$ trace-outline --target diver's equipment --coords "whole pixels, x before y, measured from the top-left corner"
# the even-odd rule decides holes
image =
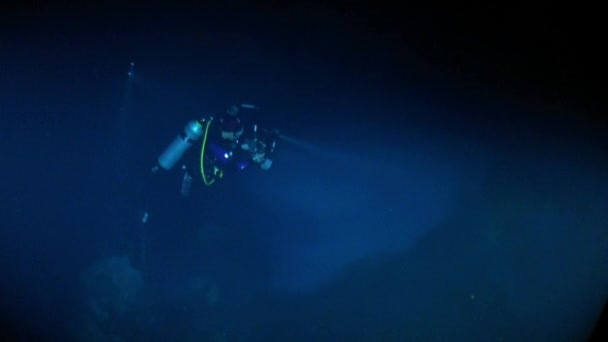
[[[181,194],[186,197],[190,195],[191,188],[192,184],[192,177],[188,172],[184,166],[181,168],[185,170],[182,180],[180,191]]]
[[[266,171],[270,168],[272,164],[272,160],[267,158],[260,164],[261,169],[265,171]]]
[[[237,161],[236,162],[236,169],[237,171],[241,171],[250,166],[251,164],[252,163],[248,160],[239,160]]]
[[[184,132],[178,135],[174,140],[158,158],[158,163],[163,169],[168,170],[172,169],[175,164],[179,161],[187,149],[191,147],[193,142],[201,138],[203,134],[203,125],[198,121],[190,121],[184,128]]]
[[[257,124],[253,124],[253,135],[251,139],[247,139],[244,143],[240,145],[241,149],[249,154],[251,161],[260,165],[261,170],[269,170],[273,161],[267,157],[273,152],[276,145],[276,137],[279,132],[275,130],[271,131],[263,128],[258,129]],[[257,136],[261,133],[261,137]]]
[[[209,153],[214,157],[216,161],[220,162],[223,164],[227,164],[232,161],[234,155],[232,151],[224,147],[217,144],[211,143],[208,148]]]
[[[224,170],[228,167],[230,170],[241,171],[255,163],[259,165],[262,170],[269,170],[273,162],[269,157],[274,151],[279,134],[278,130],[270,130],[260,127],[256,123],[252,127],[253,133],[251,138],[245,140],[241,143],[238,139],[232,142],[232,146],[228,147],[216,142],[208,141],[209,135],[209,129],[214,119],[212,117],[208,119],[202,119],[199,121],[202,128],[202,141],[200,153],[200,173],[203,181],[206,186],[210,186],[218,179],[223,178]],[[256,105],[241,104],[241,108],[254,109],[259,109]],[[243,158],[243,154],[234,149],[239,149],[246,152],[247,157]]]
[[[216,178],[222,178],[223,172],[214,165],[213,166],[213,178],[207,175],[207,171],[211,171],[205,169],[205,155],[207,140],[209,133],[209,129],[211,124],[213,120],[213,116],[208,120],[207,120],[204,126],[203,140],[201,145],[200,160],[200,172],[203,180],[206,186],[210,186],[214,183]],[[210,167],[208,164],[207,168],[209,169]]]

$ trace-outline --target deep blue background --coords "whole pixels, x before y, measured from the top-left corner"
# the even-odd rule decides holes
[[[457,340],[576,340],[589,333],[608,289],[606,217],[606,150],[599,83],[600,47],[594,42],[597,32],[592,15],[567,8],[538,6],[486,7],[413,4],[406,8],[360,1],[327,4],[227,1],[164,6],[36,4],[6,5],[0,26],[0,111],[3,160],[1,221],[2,313],[6,336],[69,336],[78,328],[83,309],[82,273],[101,258],[127,254],[144,275],[144,299],[125,317],[116,318],[118,333],[130,340],[205,338],[226,334],[228,340],[441,340],[446,334]],[[149,171],[159,153],[190,119],[219,112],[234,102],[253,102],[263,109],[249,118],[282,131],[302,144],[279,143],[272,171],[251,170],[207,189],[198,181],[190,198],[178,194],[180,174],[151,175]],[[198,279],[217,284],[222,294],[219,308],[208,308],[186,289]],[[138,221],[145,210],[152,215],[145,232],[146,264],[141,266],[142,225]],[[136,81],[126,97],[127,72],[130,61],[135,61]]]

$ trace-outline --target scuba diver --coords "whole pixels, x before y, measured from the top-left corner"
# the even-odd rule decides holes
[[[249,104],[230,105],[227,110],[217,118],[211,117],[206,117],[189,122],[184,128],[184,132],[178,135],[157,159],[158,164],[151,169],[155,172],[161,168],[168,171],[172,169],[182,158],[186,151],[196,142],[201,140],[200,152],[197,161],[201,177],[205,185],[209,186],[226,174],[238,172],[256,164],[263,170],[268,171],[272,165],[272,159],[270,159],[276,145],[276,140],[279,136],[278,131],[260,128],[255,124],[247,126],[240,117],[241,109],[257,109],[257,107]],[[184,172],[180,191],[184,196],[188,196],[192,182],[192,175],[184,163],[181,167]]]
[[[258,109],[250,104],[230,105],[227,110],[216,118],[209,116],[188,122],[181,133],[170,143],[158,157],[152,169],[150,176],[164,171],[168,172],[178,168],[182,178],[178,180],[181,197],[189,197],[195,178],[201,179],[206,186],[210,186],[228,174],[233,174],[258,165],[261,170],[268,171],[273,164],[272,157],[279,134],[278,130],[267,130],[242,119],[240,113],[245,109]],[[140,219],[141,226],[139,236],[139,265],[144,265],[146,261],[147,224],[150,220],[151,214],[150,210],[152,199],[156,198],[157,192],[150,187],[142,185],[148,181],[142,183],[141,189],[143,200]],[[198,148],[190,149],[194,145],[198,145]]]

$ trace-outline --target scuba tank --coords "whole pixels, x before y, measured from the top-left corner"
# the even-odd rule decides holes
[[[190,121],[184,128],[184,132],[178,135],[173,141],[158,158],[158,163],[163,169],[168,170],[172,169],[177,162],[181,159],[186,150],[187,150],[192,146],[193,142],[199,140],[202,136],[204,132],[203,125],[198,121]]]

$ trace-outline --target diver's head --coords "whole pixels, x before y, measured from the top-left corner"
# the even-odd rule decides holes
[[[238,106],[233,104],[234,105],[230,105],[227,110],[226,113],[231,116],[237,116],[239,113],[239,108]]]

